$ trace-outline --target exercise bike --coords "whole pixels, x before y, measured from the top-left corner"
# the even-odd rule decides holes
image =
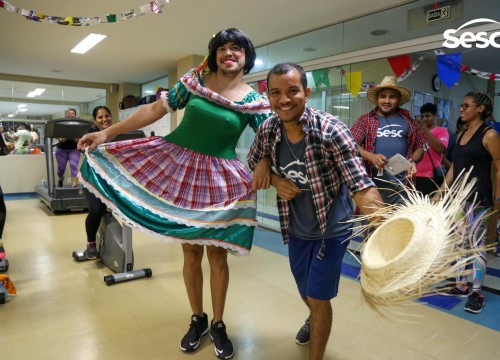
[[[5,258],[0,260],[0,273],[5,272],[7,272],[9,267],[9,262],[7,258]]]
[[[117,283],[146,277],[148,278],[152,276],[152,270],[149,268],[133,270],[134,262],[134,256],[132,246],[132,230],[129,226],[120,224],[111,212],[106,212],[101,221],[97,234],[96,242],[99,247],[97,259],[101,260],[103,264],[116,274],[104,276],[104,281],[108,286]],[[113,141],[123,140],[144,137],[143,131],[132,131],[118,136]],[[91,260],[86,255],[85,251],[81,250],[79,251],[73,251],[72,256],[77,262]]]
[[[132,229],[125,224],[121,225],[111,213],[107,212],[103,217],[98,232],[96,241],[99,245],[98,255],[96,259],[101,260],[104,265],[117,274],[108,275],[103,278],[107,286],[117,283],[136,279],[146,277],[148,278],[152,276],[152,270],[148,268],[143,269],[133,270],[134,262],[134,256],[132,248]],[[72,256],[77,262],[91,260],[86,255],[85,251],[73,251]]]
[[[2,134],[0,134],[0,156],[5,156],[9,154],[10,153],[6,143],[5,142]],[[9,263],[7,258],[2,258],[4,259],[0,259],[0,272],[7,272],[7,271],[9,267]],[[2,197],[3,197],[3,193],[0,193]]]

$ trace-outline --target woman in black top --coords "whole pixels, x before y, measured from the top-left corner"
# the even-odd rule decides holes
[[[460,106],[461,118],[468,128],[458,137],[453,154],[452,164],[446,176],[445,182],[449,187],[462,171],[468,171],[472,169],[471,175],[477,179],[473,192],[469,198],[471,202],[465,212],[471,224],[479,217],[492,210],[497,212],[491,216],[497,216],[500,209],[500,135],[492,128],[484,123],[492,116],[493,108],[491,99],[487,94],[479,92],[469,92]],[[486,252],[478,252],[472,264],[466,266],[473,268],[473,282],[472,291],[469,291],[466,277],[457,277],[455,286],[446,285],[437,289],[438,294],[469,297],[464,310],[473,313],[481,313],[483,305],[483,296],[481,289],[486,271]],[[468,246],[485,246],[485,235],[488,220],[486,216],[477,227],[472,228],[466,239]],[[496,173],[496,182],[494,187],[492,183],[492,168]],[[468,212],[475,197],[476,205],[473,210]],[[443,185],[440,190],[445,190]]]
[[[106,205],[86,188],[83,189],[88,203],[88,214],[85,221],[85,225],[87,238],[87,247],[85,253],[86,257],[90,259],[97,257],[98,253],[96,243],[96,238],[102,217],[105,213],[106,209]],[[95,122],[85,133],[86,134],[100,131],[105,129],[112,125],[112,120],[111,111],[105,106],[96,106],[93,111],[93,118]]]

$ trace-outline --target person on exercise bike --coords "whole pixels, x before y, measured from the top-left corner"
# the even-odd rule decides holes
[[[96,241],[97,234],[102,218],[106,211],[106,205],[86,188],[83,188],[88,204],[88,214],[85,221],[85,226],[87,237],[87,246],[85,252],[86,258],[93,259],[97,257],[98,253]],[[84,133],[86,134],[101,131],[112,125],[112,118],[111,111],[105,106],[98,106],[94,108],[92,115],[95,123]]]

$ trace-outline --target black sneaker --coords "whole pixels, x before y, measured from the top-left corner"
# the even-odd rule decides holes
[[[93,259],[97,258],[98,252],[95,242],[88,242],[87,245],[87,247],[84,253],[87,258],[89,259]]]
[[[65,178],[59,178],[58,183],[58,187],[63,187],[63,179]]]
[[[309,343],[310,341],[310,317],[308,317],[305,322],[304,324],[299,331],[296,336],[295,342],[299,345],[305,345]]]
[[[436,291],[437,294],[447,296],[451,296],[462,297],[464,298],[469,296],[469,291],[467,287],[464,291],[458,288],[452,283],[453,284],[449,284],[437,287],[435,291]]]
[[[468,299],[466,304],[464,308],[464,310],[471,313],[478,314],[482,312],[483,306],[483,296],[481,293],[473,291],[468,297]]]
[[[201,341],[201,337],[208,333],[208,318],[206,313],[203,313],[204,316],[192,315],[190,326],[188,331],[181,341],[180,348],[183,352],[192,352],[196,350],[199,346]]]
[[[215,355],[220,359],[229,359],[233,357],[234,353],[232,342],[228,338],[226,331],[226,327],[222,320],[212,324],[210,328],[210,338],[214,341],[215,347]]]

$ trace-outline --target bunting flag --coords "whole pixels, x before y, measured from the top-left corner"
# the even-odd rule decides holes
[[[134,9],[130,9],[130,10],[122,12],[121,11],[121,15],[122,21],[130,20],[129,19],[136,16],[135,11]]]
[[[316,91],[317,89],[318,91],[322,84],[323,84],[327,87],[331,87],[329,79],[328,72],[329,69],[320,69],[318,70],[313,70],[312,72],[312,76],[315,83]]]
[[[257,82],[257,86],[259,94],[261,94],[261,95],[267,92],[267,82],[266,80],[262,80]]]
[[[442,82],[449,88],[450,88],[457,83],[461,76],[461,65],[462,53],[457,53],[453,54],[445,54],[437,56],[437,69],[438,75]]]
[[[109,23],[113,23],[117,22],[117,19],[116,14],[107,14],[106,17],[106,21]]]
[[[397,56],[393,57],[390,57],[387,59],[396,77],[399,77],[405,73],[405,72],[410,70],[410,55],[406,54],[406,55]]]
[[[50,24],[55,24],[67,26],[86,26],[95,25],[103,23],[115,23],[121,20],[121,22],[129,20],[147,14],[158,14],[163,12],[163,7],[171,1],[169,0],[160,0],[150,1],[146,4],[139,6],[139,10],[138,12],[134,9],[125,10],[119,13],[120,17],[115,14],[108,14],[100,16],[83,17],[65,16],[51,16],[32,10],[21,8],[14,5],[7,1],[0,1],[0,7],[7,11],[24,17],[28,20]]]
[[[355,99],[358,95],[359,91],[361,90],[362,84],[361,77],[362,79],[362,73],[361,71],[358,71],[354,72],[345,72],[344,76],[345,76],[346,85],[347,89]]]

